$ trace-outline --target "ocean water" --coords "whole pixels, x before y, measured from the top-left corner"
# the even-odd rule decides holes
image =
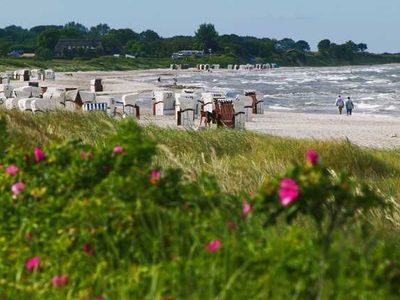
[[[238,94],[243,94],[245,90],[255,90],[263,95],[265,103],[265,109],[272,111],[285,111],[319,113],[337,113],[335,102],[339,94],[346,98],[350,95],[355,105],[355,113],[387,115],[400,115],[400,64],[392,64],[391,65],[336,67],[312,68],[283,68],[270,70],[254,71],[206,72],[198,73],[194,75],[178,74],[178,84],[197,87],[207,90],[223,90],[230,98]]]

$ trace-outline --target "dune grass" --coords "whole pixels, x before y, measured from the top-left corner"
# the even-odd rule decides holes
[[[361,148],[346,141],[320,141],[309,139],[295,139],[276,137],[245,131],[219,130],[200,131],[164,129],[153,126],[145,127],[144,132],[158,143],[158,154],[155,161],[159,164],[168,167],[181,167],[189,178],[194,178],[203,171],[209,172],[217,177],[224,189],[231,191],[251,191],[263,181],[265,177],[279,173],[292,163],[302,161],[306,150],[311,148],[317,150],[321,155],[323,161],[334,169],[347,171],[361,180],[365,180],[378,186],[382,190],[396,197],[400,197],[400,151]],[[55,112],[47,114],[35,114],[0,110],[0,117],[6,120],[11,139],[9,144],[18,145],[28,151],[35,147],[72,139],[79,139],[88,145],[100,146],[111,134],[115,133],[118,121],[101,114],[93,113],[89,114],[64,112]]]
[[[36,182],[38,189],[34,190],[35,200],[19,201],[5,201],[13,215],[4,213],[0,239],[6,259],[0,275],[0,298],[17,299],[30,294],[33,299],[92,299],[94,295],[103,295],[107,299],[155,299],[164,300],[195,299],[310,299],[310,295],[315,295],[320,268],[319,261],[320,250],[316,242],[313,223],[307,218],[299,218],[294,225],[265,226],[266,213],[256,211],[245,218],[242,214],[242,195],[253,192],[264,180],[284,171],[292,162],[301,163],[305,161],[304,152],[311,147],[319,152],[324,163],[336,170],[345,170],[362,182],[370,183],[397,200],[400,194],[400,151],[378,150],[360,148],[346,141],[336,142],[281,138],[244,131],[223,130],[191,131],[164,129],[152,126],[143,128],[144,138],[128,135],[138,129],[135,125],[123,132],[131,141],[126,141],[132,149],[130,164],[125,165],[123,160],[116,160],[120,168],[103,181],[95,176],[90,189],[85,185],[87,180],[112,159],[109,153],[114,144],[108,139],[119,130],[118,122],[103,114],[58,112],[42,114],[35,114],[0,110],[0,147],[13,160],[13,152],[30,154],[35,146],[45,147],[74,139],[94,147],[96,152],[92,161],[73,155],[74,148],[55,148],[49,157],[59,157],[63,152],[74,164],[62,159],[55,161],[66,164],[53,169],[55,164],[49,162],[49,170],[41,164],[34,164],[31,181]],[[335,237],[329,262],[331,266],[322,299],[396,299],[400,270],[396,264],[400,256],[398,232],[400,221],[400,209],[390,215],[390,222],[386,222],[382,211],[368,213],[369,222],[356,222],[355,229],[346,228]],[[163,187],[165,194],[160,195],[157,188],[147,187],[140,190],[141,161],[137,160],[141,150],[152,148],[141,144],[147,137],[158,143],[155,160],[146,162],[165,170],[173,166],[183,170],[186,188],[175,189],[178,182]],[[24,271],[24,258],[34,255],[24,235],[28,228],[39,241],[35,249],[43,258],[43,269],[33,275]],[[49,275],[67,269],[71,282],[65,290],[54,290],[49,285]],[[218,238],[224,242],[221,251],[212,254],[204,251],[205,243]],[[98,251],[96,257],[85,256],[80,247],[89,239]],[[53,198],[46,199],[41,193],[43,181],[54,193]],[[205,172],[214,176],[219,185],[214,185],[200,176]],[[24,165],[29,174],[30,162],[19,156],[18,165]],[[4,190],[9,193],[8,177],[3,176]],[[82,165],[95,172],[80,172]],[[62,187],[61,191],[50,188],[52,184]],[[27,226],[33,217],[37,218],[32,226]],[[18,258],[13,254],[16,248],[20,254]],[[6,129],[8,139],[1,135]],[[54,184],[59,181],[71,184]],[[25,223],[21,228],[19,218]]]

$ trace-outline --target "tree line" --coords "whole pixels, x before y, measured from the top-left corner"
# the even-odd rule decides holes
[[[139,33],[131,29],[114,29],[106,24],[99,24],[90,28],[75,22],[71,22],[61,26],[52,25],[44,26],[38,26],[28,29],[13,25],[0,29],[0,56],[6,56],[11,52],[17,50],[36,53],[37,59],[51,59],[54,55],[55,46],[60,39],[93,39],[101,41],[103,47],[94,51],[80,52],[79,56],[87,56],[92,57],[104,55],[123,54],[128,54],[140,57],[156,57],[161,58],[170,57],[172,53],[184,50],[203,50],[207,53],[228,55],[249,61],[259,59],[266,61],[270,61],[283,56],[289,59],[302,60],[311,49],[309,43],[303,40],[296,41],[287,37],[280,40],[268,38],[260,38],[249,36],[239,36],[235,34],[229,34],[219,35],[213,24],[201,24],[196,31],[193,36],[176,36],[168,38],[164,38],[151,29]],[[336,44],[325,38],[318,45],[318,52],[322,55],[342,59],[352,59],[356,54],[367,51],[367,45],[363,43],[356,44],[352,40],[342,44]]]

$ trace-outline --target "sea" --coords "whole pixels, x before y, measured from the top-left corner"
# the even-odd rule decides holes
[[[350,96],[355,105],[354,113],[372,115],[400,115],[400,64],[391,64],[387,65],[334,67],[285,67],[274,69],[255,71],[203,72],[192,74],[178,73],[178,84],[210,91],[224,91],[228,97],[233,98],[247,90],[257,90],[265,101],[265,109],[271,111],[303,112],[332,114],[338,112],[335,104],[337,97],[341,95],[346,98]]]

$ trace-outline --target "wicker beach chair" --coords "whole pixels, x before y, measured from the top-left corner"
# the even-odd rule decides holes
[[[123,95],[122,99],[123,109],[123,113],[124,117],[130,117],[134,116],[138,119],[140,119],[140,109],[137,103],[139,99],[139,93],[133,93],[129,94]]]

